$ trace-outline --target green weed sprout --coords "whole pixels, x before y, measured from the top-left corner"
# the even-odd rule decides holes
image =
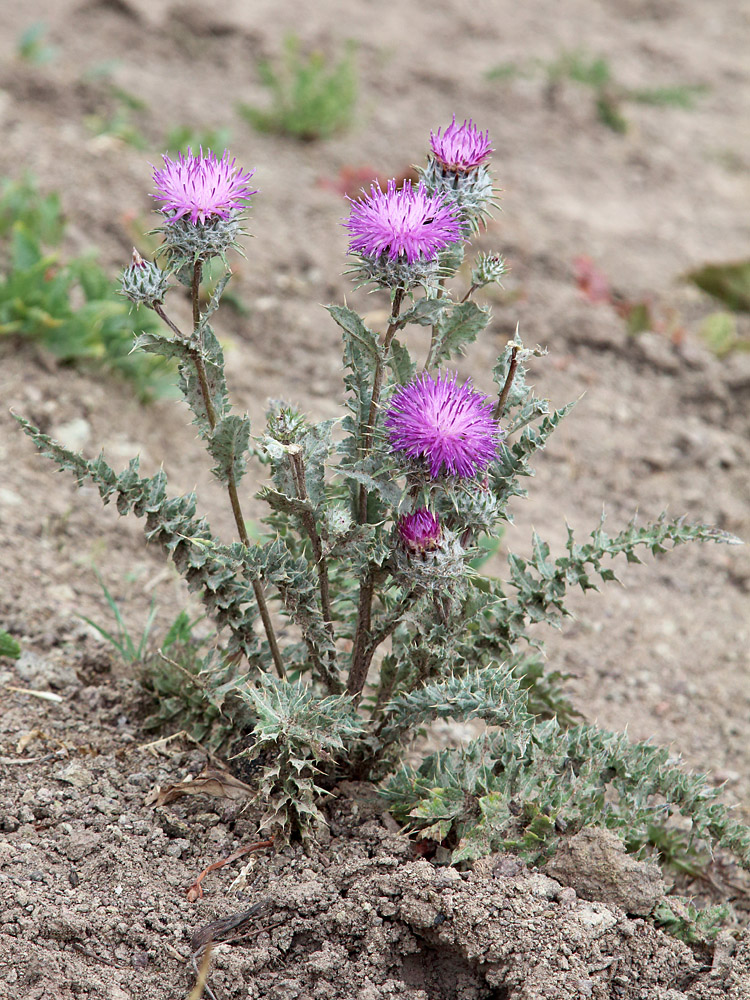
[[[158,320],[145,309],[135,309],[118,294],[106,273],[90,257],[77,257],[66,263],[61,262],[59,247],[63,238],[65,226],[57,194],[40,195],[30,177],[16,181],[6,180],[0,184],[0,246],[3,252],[3,262],[0,266],[0,339],[13,337],[34,339],[63,362],[92,365],[112,372],[130,381],[144,401],[172,390],[174,365],[166,359],[132,354],[132,342],[134,321],[145,331],[158,329]]]
[[[622,134],[628,131],[629,123],[622,110],[623,103],[638,103],[660,107],[672,107],[687,110],[694,108],[697,100],[708,92],[708,88],[701,84],[683,84],[638,88],[627,88],[615,79],[610,63],[604,56],[593,56],[580,49],[562,51],[557,58],[547,63],[537,64],[546,73],[547,83],[546,89],[548,102],[554,104],[561,86],[566,81],[577,83],[593,91],[595,109],[598,121],[613,131]],[[519,75],[531,75],[531,70],[523,71],[513,63],[504,63],[492,68],[485,73],[485,79],[505,81]]]
[[[7,657],[13,659],[19,659],[21,652],[21,648],[19,643],[4,629],[0,628],[0,657]]]
[[[146,621],[139,639],[132,635],[124,619],[120,608],[102,579],[101,575],[97,572],[97,578],[102,589],[107,603],[115,619],[116,632],[111,631],[85,615],[80,617],[97,631],[101,637],[113,647],[125,663],[134,664],[142,662],[146,653],[152,628],[157,611],[155,598],[152,599]]]
[[[187,153],[189,149],[196,149],[201,148],[210,149],[225,148],[230,144],[231,134],[229,128],[219,128],[203,129],[186,124],[174,126],[168,133],[165,142],[166,151],[172,154],[181,153]]]
[[[328,138],[350,125],[357,96],[357,85],[353,46],[349,45],[346,54],[331,68],[322,53],[314,52],[307,58],[300,53],[299,38],[290,34],[284,41],[284,53],[280,64],[277,68],[267,61],[259,62],[258,70],[262,83],[271,92],[272,102],[270,110],[262,110],[243,103],[238,105],[238,111],[256,130],[288,135],[303,141],[311,141]]]
[[[638,562],[641,551],[657,555],[687,541],[735,542],[722,530],[665,517],[643,527],[633,522],[610,535],[601,522],[583,543],[570,534],[564,552],[556,554],[535,534],[530,557],[509,556],[507,580],[486,577],[475,566],[510,519],[536,457],[571,407],[554,409],[527,384],[527,368],[545,353],[525,346],[518,333],[505,345],[493,370],[491,397],[459,378],[451,365],[490,324],[489,309],[473,300],[476,290],[500,280],[506,267],[497,253],[477,257],[468,289],[453,290],[470,235],[483,223],[493,196],[488,162],[493,150],[488,133],[456,119],[433,135],[419,185],[377,187],[349,205],[349,253],[353,278],[387,294],[391,315],[379,334],[346,305],[327,307],[343,338],[345,408],[341,420],[313,421],[288,400],[270,400],[265,426],[253,433],[248,416],[231,408],[222,349],[213,327],[231,271],[225,261],[239,241],[253,177],[225,153],[181,154],[153,172],[164,237],[158,264],[136,255],[122,277],[125,296],[153,310],[165,327],[136,337],[138,351],[178,362],[179,387],[233,514],[238,540],[227,544],[216,537],[194,494],[171,495],[164,470],[143,478],[136,457],[122,471],[64,448],[22,417],[17,418],[40,452],[115,503],[120,514],[144,518],[146,539],[163,547],[217,626],[213,648],[158,681],[176,724],[181,717],[243,737],[243,756],[254,765],[266,829],[310,837],[325,820],[322,799],[340,778],[378,781],[393,812],[406,826],[449,847],[454,862],[509,848],[535,863],[551,855],[562,837],[592,824],[614,830],[634,851],[651,842],[673,814],[686,820],[696,844],[721,845],[750,866],[750,830],[734,820],[707,779],[687,773],[665,750],[581,723],[566,707],[560,673],[544,674],[535,625],[560,623],[569,589],[589,590],[615,578],[612,561]],[[403,763],[410,742],[431,720],[481,720],[487,729],[467,746],[430,754],[417,769]],[[242,509],[252,471],[256,495],[267,507],[262,537],[250,539]],[[190,290],[192,322],[183,330],[166,304],[175,284]],[[205,307],[201,293],[208,262],[223,262],[224,273]],[[176,697],[177,680],[189,676],[190,706]]]
[[[35,22],[25,29],[18,38],[16,48],[18,58],[35,65],[42,65],[55,59],[58,53],[58,49],[45,43],[44,39],[47,29],[43,22]]]

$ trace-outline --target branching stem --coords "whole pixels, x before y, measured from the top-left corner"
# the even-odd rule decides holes
[[[347,685],[348,692],[358,698],[364,686],[372,655],[367,656],[368,645],[371,640],[370,634],[373,596],[376,577],[379,571],[375,564],[371,562],[366,569],[360,584],[357,619],[351,665]],[[371,448],[378,408],[385,372],[385,366],[392,341],[400,326],[398,319],[405,292],[402,286],[395,290],[391,317],[376,364],[371,402],[367,423],[363,432],[360,457],[365,458]],[[364,525],[367,521],[368,491],[362,484],[359,490],[359,522]]]
[[[434,362],[434,356],[437,345],[437,326],[433,324],[431,331],[431,337],[428,352],[423,371],[428,371],[432,366]],[[445,277],[440,277],[438,284],[438,288],[436,298],[443,298],[445,290]]]
[[[367,423],[363,431],[360,457],[365,458],[369,452],[372,445],[377,414],[385,372],[385,366],[393,339],[400,326],[398,319],[405,291],[404,287],[398,287],[394,294],[392,314],[376,364],[371,401]],[[368,491],[363,484],[359,492],[359,520],[363,525],[367,520],[367,501]]]
[[[510,362],[506,379],[502,390],[495,407],[493,415],[496,420],[501,419],[514,378],[518,363],[518,347],[514,346],[511,351]]]
[[[301,514],[302,523],[311,543],[319,584],[322,614],[326,625],[326,629],[333,645],[335,636],[327,561],[323,552],[322,543],[313,512],[308,510]],[[299,500],[305,501],[308,499],[305,480],[305,471],[302,453],[290,450],[289,455],[293,479]],[[330,669],[322,664],[319,657],[316,657],[321,675],[329,690],[333,692],[338,691],[339,686],[335,674],[335,649],[329,653],[329,663]]]
[[[211,396],[204,362],[199,350],[191,346],[179,329],[167,316],[161,306],[154,306],[154,310],[173,332],[188,345],[188,352],[195,367],[206,412],[206,418],[211,429],[217,425],[217,417]],[[279,677],[284,678],[286,674],[262,584],[258,578],[254,578],[251,582],[274,664]],[[250,544],[241,508],[234,472],[230,469],[228,473],[227,488],[234,519],[241,542],[247,548]],[[200,323],[200,305],[199,296],[203,262],[199,260],[194,264],[192,282],[192,313],[194,333],[197,333]]]

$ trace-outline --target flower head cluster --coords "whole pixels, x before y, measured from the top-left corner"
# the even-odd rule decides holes
[[[415,190],[410,182],[397,191],[395,180],[389,180],[385,194],[378,186],[372,185],[370,195],[351,201],[350,218],[343,224],[351,231],[350,251],[373,257],[387,255],[392,261],[404,256],[410,265],[420,259],[432,260],[441,249],[462,238],[454,207],[435,195],[428,195],[422,184]]]
[[[459,387],[456,375],[433,378],[425,372],[407,385],[399,388],[391,399],[385,419],[392,449],[425,462],[432,478],[444,473],[464,478],[473,477],[485,469],[496,456],[502,431],[493,416],[493,404],[486,396],[473,389],[470,381]]]
[[[442,533],[441,525],[437,516],[425,508],[419,508],[413,512],[400,518],[397,523],[397,531],[400,542],[408,552],[422,554],[435,549],[439,543]]]
[[[454,115],[451,123],[442,134],[439,127],[436,134],[431,132],[431,147],[433,155],[445,169],[458,172],[470,172],[486,161],[493,150],[488,131],[482,132],[473,124],[471,119],[458,126]]]
[[[161,210],[172,223],[187,216],[192,223],[204,223],[213,217],[227,219],[242,210],[242,202],[258,192],[250,188],[249,183],[254,171],[243,172],[225,150],[220,160],[210,149],[204,156],[202,148],[196,157],[189,148],[187,155],[180,153],[176,161],[164,154],[164,166],[161,170],[154,168],[153,176],[157,193],[151,197],[164,202]]]

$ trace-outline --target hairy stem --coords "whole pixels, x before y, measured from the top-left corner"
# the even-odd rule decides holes
[[[373,596],[377,567],[371,562],[366,569],[360,585],[357,618],[351,664],[347,685],[348,692],[358,698],[364,686],[371,658],[365,658],[370,634]],[[366,426],[363,433],[360,457],[365,458],[371,447],[379,402],[385,373],[385,365],[393,338],[399,328],[398,318],[406,289],[400,287],[395,289],[391,319],[384,337],[383,348],[377,360],[373,384],[372,398]],[[367,521],[368,490],[361,484],[359,491],[359,522],[364,525]]]
[[[285,670],[261,581],[255,577],[251,582],[254,594],[275,667],[280,678],[285,677]],[[189,352],[195,367],[206,411],[206,417],[212,431],[217,423],[216,412],[211,398],[205,366],[200,351],[190,347]],[[227,488],[235,522],[241,542],[246,548],[250,545],[233,472],[229,470]],[[200,306],[199,295],[202,272],[202,261],[198,260],[194,265],[192,281],[192,313],[194,333],[198,330],[200,322]],[[159,306],[155,311],[181,339],[186,340],[175,325]]]
[[[367,422],[363,432],[360,453],[360,458],[365,458],[369,452],[372,445],[377,414],[385,372],[386,362],[392,341],[399,328],[398,318],[405,292],[404,287],[398,287],[394,293],[393,306],[390,322],[383,341],[382,350],[377,359],[373,383],[372,397]],[[367,503],[368,491],[363,484],[359,491],[359,520],[363,525],[367,520]]]
[[[497,421],[501,418],[513,381],[517,367],[518,361],[518,347],[514,346],[511,352],[509,368],[504,385],[494,409],[493,416]]]
[[[382,620],[376,632],[372,633],[372,602],[376,585],[386,577],[387,571],[370,563],[360,588],[357,627],[350,671],[347,684],[347,692],[358,699],[365,685],[374,654],[380,644],[395,630],[403,614],[417,591],[413,590]]]
[[[307,510],[301,516],[302,523],[311,542],[318,578],[322,613],[332,644],[335,638],[327,561],[323,553],[322,543],[312,511]],[[293,478],[298,498],[303,501],[307,500],[304,463],[301,452],[295,452],[290,449],[289,455]],[[322,678],[331,692],[338,692],[339,686],[335,673],[335,651],[331,650],[329,654],[329,667],[324,666],[316,654],[315,658]]]
[[[370,636],[372,601],[374,589],[374,580],[375,566],[371,562],[367,568],[360,585],[357,621],[351,665],[346,689],[351,696],[359,697],[364,686],[370,662],[366,659],[366,648]]]
[[[427,356],[424,364],[423,371],[428,371],[432,366],[434,362],[434,356],[437,344],[436,325],[431,326],[431,338]],[[443,298],[445,289],[445,278],[441,277],[438,283],[437,298]]]
[[[383,641],[391,635],[398,626],[405,612],[422,593],[422,588],[414,587],[400,599],[400,600],[382,620],[376,631],[372,634],[363,651],[357,679],[360,685],[356,692],[350,689],[350,693],[359,694],[364,686],[374,654]]]

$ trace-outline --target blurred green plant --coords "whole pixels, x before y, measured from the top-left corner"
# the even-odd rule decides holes
[[[174,157],[178,153],[187,153],[189,148],[196,152],[200,149],[206,151],[210,149],[221,155],[222,150],[229,146],[231,139],[231,131],[225,127],[213,129],[203,129],[185,124],[172,127],[165,138],[165,151]]]
[[[142,150],[148,148],[148,142],[142,130],[133,120],[133,110],[144,110],[146,105],[137,98],[117,88],[112,88],[113,108],[110,112],[97,113],[86,116],[84,120],[86,125],[93,135],[99,137],[111,137],[135,148]]]
[[[549,99],[554,102],[558,88],[565,79],[593,89],[597,119],[613,131],[622,134],[628,130],[628,122],[621,109],[623,103],[634,102],[656,106],[692,109],[698,97],[707,93],[708,88],[699,84],[684,84],[661,87],[631,89],[623,86],[615,80],[609,60],[601,56],[592,56],[581,50],[564,50],[557,59],[546,65]]]
[[[35,22],[25,29],[18,38],[16,46],[16,51],[18,58],[35,65],[42,65],[55,59],[58,53],[58,49],[45,43],[44,38],[47,28],[44,22]]]
[[[737,312],[750,312],[750,259],[705,265],[686,274],[685,279],[695,285],[703,291],[722,302],[731,310]]]
[[[701,84],[678,84],[661,87],[627,88],[615,79],[610,63],[605,57],[592,55],[581,49],[565,49],[553,60],[548,62],[538,61],[534,64],[546,74],[546,92],[548,102],[554,106],[564,82],[575,82],[594,91],[594,105],[598,121],[613,131],[623,135],[630,125],[622,110],[623,103],[633,102],[661,107],[674,107],[691,110],[695,106],[697,99],[708,92],[708,87]],[[485,72],[485,78],[492,81],[504,81],[520,75],[529,76],[534,74],[534,69],[524,71],[513,63],[502,63]]]
[[[700,336],[708,347],[717,357],[722,358],[735,351],[750,351],[750,337],[740,335],[735,313],[750,312],[750,259],[714,264],[708,264],[687,273],[684,278],[728,307],[728,311],[721,310],[710,314],[704,319],[699,331]]]
[[[348,44],[346,54],[332,67],[321,52],[313,52],[307,57],[301,54],[299,39],[293,34],[285,38],[283,55],[277,67],[269,61],[262,61],[257,65],[262,84],[272,93],[272,107],[266,111],[243,103],[238,105],[238,111],[256,130],[288,135],[304,141],[313,141],[326,138],[348,127],[351,122],[357,95],[357,86],[353,43]]]
[[[16,659],[20,656],[21,650],[20,644],[5,630],[0,627],[0,657],[7,657],[12,659]]]
[[[110,60],[96,65],[85,74],[84,79],[87,83],[96,85],[100,94],[101,110],[84,117],[84,122],[91,133],[98,137],[103,136],[113,138],[138,149],[146,149],[149,144],[136,117],[149,109],[147,103],[140,97],[115,83],[112,77],[118,64],[118,60]]]
[[[172,391],[174,365],[164,359],[132,353],[134,324],[144,331],[156,331],[158,323],[153,314],[144,309],[135,309],[135,317],[131,314],[132,306],[119,296],[105,272],[87,255],[61,264],[59,249],[65,228],[58,194],[41,195],[30,176],[15,181],[7,180],[0,183],[0,248],[3,262],[0,266],[0,338],[12,336],[35,339],[63,362],[91,362],[128,379],[143,401]]]

